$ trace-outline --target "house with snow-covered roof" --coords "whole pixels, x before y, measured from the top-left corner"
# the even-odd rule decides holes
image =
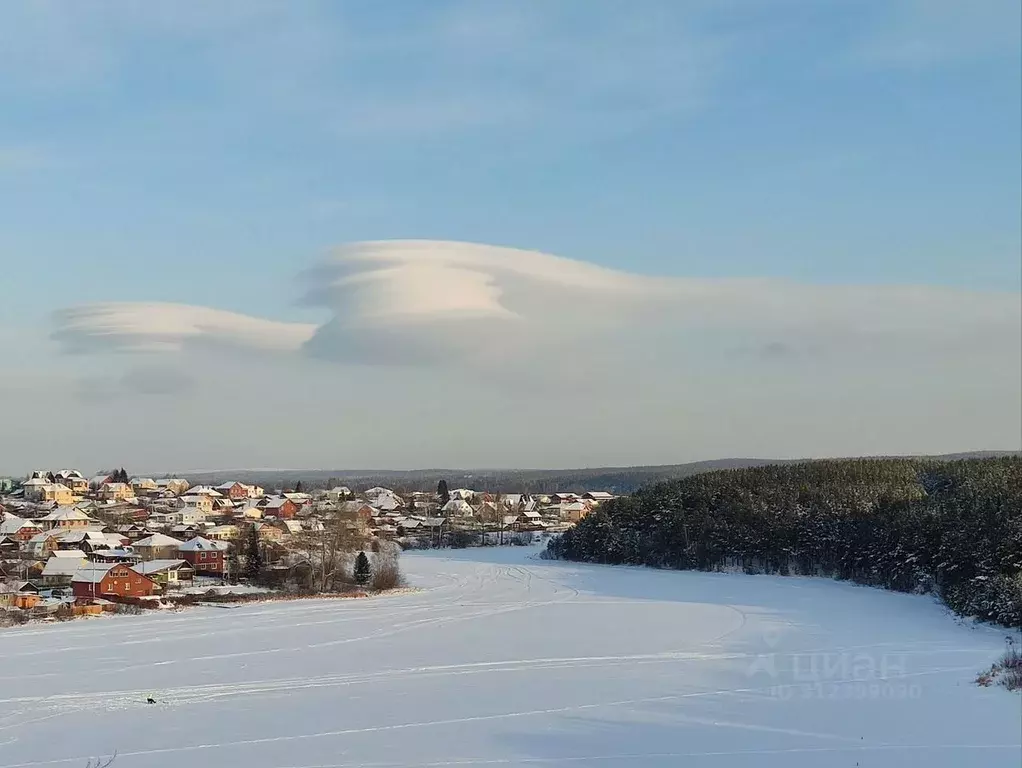
[[[42,572],[42,582],[44,586],[66,586],[70,584],[73,577],[80,567],[86,565],[88,561],[84,552],[80,550],[69,550],[65,551],[55,551],[47,560]]]
[[[465,518],[474,516],[472,508],[466,500],[453,498],[441,508],[441,512],[448,517],[458,517]]]
[[[141,555],[144,560],[160,560],[177,558],[179,547],[185,542],[162,533],[155,533],[149,536],[136,540],[132,546],[135,552]]]
[[[134,570],[126,563],[104,563],[90,562],[78,568],[71,580],[72,592],[76,598],[148,597],[160,591],[159,585],[152,579]]]
[[[37,521],[45,529],[49,530],[54,529],[68,530],[89,528],[99,523],[92,519],[89,515],[73,506],[60,506]]]
[[[8,513],[0,524],[0,535],[8,536],[15,540],[23,543],[29,540],[38,533],[42,531],[42,527],[34,522]]]
[[[175,588],[183,582],[191,582],[194,571],[185,559],[160,559],[140,562],[130,566],[132,571],[143,575],[151,579],[164,588]]]
[[[186,560],[198,575],[206,575],[223,576],[226,571],[226,553],[229,546],[226,542],[215,541],[198,536],[178,546],[178,551],[181,558]]]

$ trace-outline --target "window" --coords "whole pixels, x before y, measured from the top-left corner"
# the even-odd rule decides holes
[[[200,552],[199,558],[201,559],[199,560],[205,560],[206,558],[206,553],[204,552]]]

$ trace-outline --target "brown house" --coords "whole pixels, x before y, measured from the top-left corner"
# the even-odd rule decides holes
[[[90,562],[79,569],[72,578],[71,583],[73,595],[77,598],[142,597],[150,596],[160,591],[159,585],[148,577],[131,569],[130,565],[123,563],[96,563]]]

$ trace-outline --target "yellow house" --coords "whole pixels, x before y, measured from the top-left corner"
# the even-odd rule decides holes
[[[39,497],[42,502],[54,502],[60,505],[71,505],[74,501],[74,496],[72,490],[63,484],[57,483],[53,483],[43,485],[39,487]]]
[[[143,492],[156,491],[158,487],[155,481],[150,478],[135,478],[131,480],[130,485],[135,492]]]
[[[213,511],[213,498],[205,494],[195,494],[180,497],[186,509],[193,509],[198,513],[204,515],[211,515]]]
[[[134,498],[135,494],[131,486],[125,483],[105,483],[99,490],[99,497],[105,500],[122,501]]]
[[[63,506],[54,510],[39,520],[40,525],[47,530],[59,529],[66,530],[71,530],[88,528],[96,522],[85,513],[73,507]]]
[[[70,477],[61,482],[69,487],[74,495],[83,495],[89,491],[88,480],[83,477]]]

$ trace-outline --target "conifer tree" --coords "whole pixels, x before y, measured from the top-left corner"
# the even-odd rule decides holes
[[[362,586],[368,584],[372,576],[372,569],[368,557],[364,551],[360,551],[356,559],[354,567],[354,578],[356,583]]]

